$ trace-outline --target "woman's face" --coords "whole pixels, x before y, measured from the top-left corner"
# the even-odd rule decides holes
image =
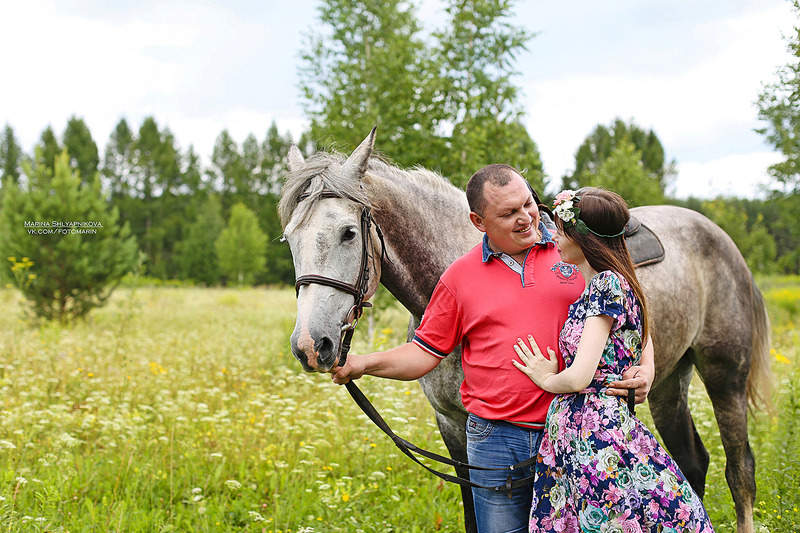
[[[586,260],[581,249],[577,243],[565,235],[559,225],[554,239],[561,257],[563,261],[569,263],[577,265]]]

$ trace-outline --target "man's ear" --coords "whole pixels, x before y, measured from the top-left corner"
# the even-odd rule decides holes
[[[469,215],[470,220],[477,229],[485,234],[486,229],[485,228],[483,217],[476,213],[471,211]]]

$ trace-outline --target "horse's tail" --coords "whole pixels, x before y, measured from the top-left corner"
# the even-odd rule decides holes
[[[773,382],[769,357],[771,344],[769,320],[762,295],[751,274],[751,291],[752,319],[753,331],[752,340],[751,363],[747,381],[747,395],[752,411],[760,407],[769,411],[772,409],[772,398]]]

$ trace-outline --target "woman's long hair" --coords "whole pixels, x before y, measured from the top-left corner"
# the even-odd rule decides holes
[[[581,249],[589,265],[597,272],[611,270],[623,276],[631,287],[637,299],[641,310],[643,327],[642,344],[646,341],[649,330],[649,321],[645,297],[635,273],[634,267],[623,235],[612,237],[604,237],[594,234],[614,235],[622,231],[630,216],[628,206],[622,197],[615,192],[593,187],[585,187],[577,191],[576,196],[581,199],[576,203],[580,210],[579,217],[591,231],[581,234],[574,224],[564,222],[557,218],[556,223],[561,232],[575,242]]]

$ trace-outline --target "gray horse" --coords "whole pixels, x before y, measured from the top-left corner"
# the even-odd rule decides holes
[[[697,493],[703,497],[709,456],[697,432],[687,404],[687,390],[695,367],[703,380],[714,409],[727,460],[726,476],[736,507],[738,532],[752,532],[755,491],[754,461],[747,435],[748,404],[767,396],[769,384],[769,325],[761,295],[743,258],[730,238],[718,227],[698,213],[671,205],[634,208],[632,212],[660,237],[667,255],[662,262],[638,269],[638,275],[649,303],[656,359],[656,378],[649,396],[650,411],[664,443]],[[364,241],[370,244],[367,250],[370,275],[365,299],[373,294],[379,281],[412,313],[409,332],[417,325],[440,275],[454,260],[479,243],[481,235],[469,222],[466,195],[437,174],[423,169],[401,170],[373,157],[374,130],[349,157],[321,151],[305,160],[295,146],[289,151],[289,171],[279,206],[284,233],[292,252],[296,276],[319,275],[353,284],[358,279]],[[306,371],[326,372],[336,365],[342,327],[351,321],[354,296],[334,287],[312,284],[299,287],[296,325],[291,338],[292,352]],[[465,411],[458,394],[463,375],[458,351],[442,361],[438,367],[418,381],[434,409],[443,440],[454,460],[466,461]],[[387,257],[381,261],[381,245],[374,225],[369,236],[362,236],[361,213],[368,206],[383,232]],[[462,489],[467,530],[475,531],[471,491]]]

